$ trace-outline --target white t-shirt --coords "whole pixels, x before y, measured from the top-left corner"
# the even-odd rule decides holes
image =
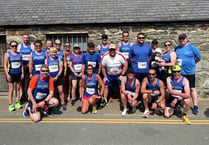
[[[121,53],[117,52],[116,53],[115,57],[111,57],[109,54],[109,53],[110,52],[106,53],[103,57],[101,61],[101,64],[106,67],[106,70],[109,75],[119,75],[121,73],[123,64],[127,61],[126,59]]]

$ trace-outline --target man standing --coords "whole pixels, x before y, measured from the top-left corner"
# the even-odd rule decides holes
[[[177,63],[182,69],[182,75],[186,77],[189,81],[191,95],[193,102],[194,107],[192,111],[193,111],[193,114],[197,115],[199,112],[198,107],[198,103],[197,94],[195,86],[195,73],[196,65],[201,59],[201,55],[199,49],[192,44],[187,42],[189,41],[188,40],[186,34],[180,34],[178,38],[179,42],[180,45],[175,48],[176,53],[177,57]]]
[[[122,36],[122,41],[118,43],[117,48],[118,51],[122,53],[127,60],[128,62],[128,67],[131,67],[131,63],[129,61],[129,55],[130,49],[134,44],[135,43],[131,43],[129,40],[129,32],[127,31],[123,31]]]
[[[27,100],[27,89],[26,89],[29,83],[29,61],[30,53],[35,49],[34,45],[30,43],[29,36],[26,34],[22,36],[23,43],[19,44],[17,50],[19,52],[22,54],[23,65],[24,69],[24,78],[21,82],[22,91],[22,95],[20,101],[21,104],[26,102]]]
[[[108,88],[110,86],[112,86],[113,81],[116,81],[119,87],[120,85],[121,87],[121,80],[122,76],[124,76],[126,72],[127,68],[127,61],[124,56],[120,53],[116,52],[116,46],[114,44],[110,44],[109,51],[109,52],[104,55],[101,61],[102,67],[102,72],[104,76],[104,80],[103,78],[105,84],[104,95],[104,102],[100,105],[105,106],[107,104]]]
[[[138,43],[135,44],[131,47],[129,55],[130,61],[132,64],[132,69],[133,67],[135,74],[135,76],[141,83],[143,79],[144,78],[148,76],[149,65],[149,61],[154,57],[153,51],[152,53],[152,48],[146,43],[145,42],[145,34],[143,33],[139,33],[137,36]]]
[[[151,44],[151,46],[153,53],[155,53],[155,49],[158,48],[158,43],[157,39],[154,39]]]
[[[108,39],[108,35],[104,34],[102,36],[102,43],[101,44],[97,46],[97,51],[100,53],[101,57],[107,52],[108,52],[109,48]]]

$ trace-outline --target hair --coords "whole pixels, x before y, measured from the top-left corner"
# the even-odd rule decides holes
[[[49,70],[49,66],[46,64],[42,64],[41,69],[42,71],[42,68],[45,68]]]
[[[57,53],[57,49],[55,47],[51,47],[50,49],[50,53],[54,53],[52,52]]]
[[[94,71],[94,69],[93,65],[89,64],[88,66],[87,64],[86,70],[89,66],[93,69]]]
[[[53,47],[53,43],[52,40],[48,39],[47,41],[46,39],[46,44],[49,40],[52,44],[52,48]]]
[[[172,42],[169,40],[170,41],[165,41],[164,44],[165,46],[165,43],[169,42],[172,46]]]
[[[89,47],[95,47],[95,44],[92,42],[90,42],[86,45]]]
[[[67,43],[71,44],[70,43],[69,41],[66,41],[65,44]]]
[[[10,41],[9,45],[13,44],[11,43],[16,43],[18,45],[17,41],[12,40],[14,41]]]
[[[140,34],[141,35],[145,36],[145,33],[140,32],[137,34],[137,38]]]
[[[152,70],[154,70],[156,75],[157,72],[156,71],[154,68],[150,68],[149,71]]]
[[[58,39],[56,39],[55,42],[56,44],[56,41],[60,41],[58,42],[63,43]]]
[[[42,47],[42,43],[41,40],[36,40],[34,44],[37,45],[35,44],[40,43]]]
[[[122,34],[127,33],[128,33],[129,36],[129,32],[126,30],[122,32]]]

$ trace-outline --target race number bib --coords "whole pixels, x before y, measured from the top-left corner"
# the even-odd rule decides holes
[[[138,68],[141,69],[146,69],[147,67],[147,62],[138,62]]]
[[[95,69],[96,65],[96,62],[88,61],[88,65],[92,65]]]
[[[30,55],[22,55],[22,59],[25,61],[29,61],[29,59]]]
[[[176,64],[180,66],[182,66],[182,59],[177,59]]]
[[[42,64],[38,65],[35,65],[35,69],[36,71],[40,71],[40,69],[42,65]]]
[[[70,59],[71,58],[67,57],[67,64],[69,64]]]
[[[173,90],[176,92],[182,93],[182,91],[180,90]],[[180,97],[177,95],[172,95],[173,97],[178,98]]]
[[[20,68],[21,65],[20,62],[12,62],[11,65],[12,68],[17,69],[15,68]]]
[[[86,88],[86,92],[91,95],[95,94],[95,89],[93,88]]]
[[[111,68],[110,70],[111,74],[114,74],[112,75],[119,73],[120,70],[117,68]]]
[[[49,66],[49,68],[50,72],[58,72],[58,65],[53,65]]]
[[[126,90],[126,92],[132,96],[135,96],[135,92],[133,92]]]
[[[40,100],[46,97],[48,95],[45,93],[40,93],[38,92],[36,96],[37,97],[35,98]]]
[[[129,52],[122,52],[123,56],[127,59],[129,58]]]
[[[82,64],[78,64],[74,65],[74,68],[75,72],[81,72]]]

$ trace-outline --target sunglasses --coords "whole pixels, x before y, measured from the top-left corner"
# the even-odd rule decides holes
[[[174,73],[180,73],[182,71],[171,71]]]
[[[154,73],[149,73],[150,77],[151,76],[157,75]]]
[[[41,72],[48,72],[50,70],[41,70]]]
[[[55,45],[61,45],[61,43],[55,43]]]
[[[41,47],[41,45],[35,45],[35,47]]]
[[[123,35],[123,37],[129,37],[129,35]]]
[[[145,37],[138,37],[138,39],[145,39]]]
[[[70,47],[70,45],[65,45],[65,47]]]
[[[165,47],[170,46],[171,46],[169,43],[168,45],[164,45]]]
[[[18,46],[16,45],[11,45],[12,48],[16,48]]]
[[[87,70],[93,70],[93,68],[87,68]]]
[[[115,51],[115,49],[109,49],[109,51]]]

